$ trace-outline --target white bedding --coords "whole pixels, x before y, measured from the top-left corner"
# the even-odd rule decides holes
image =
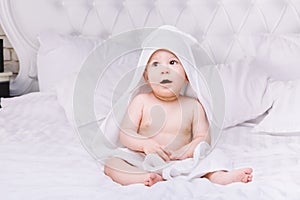
[[[103,174],[103,168],[86,151],[81,144],[76,134],[68,123],[63,110],[59,105],[54,94],[32,93],[20,97],[5,99],[1,101],[3,107],[0,111],[0,198],[5,200],[20,199],[53,199],[57,200],[78,199],[196,199],[290,199],[299,199],[300,175],[299,171],[300,163],[300,134],[295,133],[289,134],[276,135],[251,132],[251,125],[238,126],[225,130],[217,146],[232,158],[234,167],[252,167],[254,176],[252,184],[236,183],[225,186],[212,184],[207,179],[199,179],[189,182],[181,180],[174,180],[158,183],[149,188],[139,184],[127,186],[121,186],[113,182]]]

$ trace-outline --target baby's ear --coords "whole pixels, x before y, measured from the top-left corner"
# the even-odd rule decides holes
[[[146,82],[148,82],[148,74],[146,68],[143,74],[143,76]]]

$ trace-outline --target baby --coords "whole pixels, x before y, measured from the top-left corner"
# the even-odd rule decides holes
[[[197,145],[203,141],[210,142],[209,127],[205,112],[201,104],[196,99],[180,95],[181,89],[188,80],[183,67],[180,61],[176,55],[170,51],[165,49],[157,49],[151,56],[148,61],[144,74],[144,79],[151,88],[151,92],[137,95],[132,101],[125,116],[121,125],[120,138],[120,142],[126,147],[134,151],[144,154],[156,154],[166,161],[181,160],[193,157],[193,153]],[[137,167],[120,158],[115,157],[107,160],[105,167],[105,174],[112,178],[116,182],[125,185],[137,183],[142,183],[146,186],[151,186],[156,183],[164,180],[160,173],[148,172]],[[252,181],[252,168],[243,168],[230,171],[214,171],[207,173],[202,177],[210,180],[211,182],[224,185],[236,182],[242,182],[246,183]]]

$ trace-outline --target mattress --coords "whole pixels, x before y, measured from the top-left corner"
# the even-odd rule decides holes
[[[34,200],[39,199],[73,200],[80,199],[185,199],[291,199],[299,199],[300,172],[298,173],[300,165],[300,134],[298,133],[280,135],[276,134],[256,133],[252,132],[253,124],[247,123],[224,130],[218,142],[216,147],[224,151],[231,158],[235,168],[246,167],[253,167],[253,183],[235,183],[225,186],[213,184],[206,179],[195,179],[191,181],[176,179],[169,181],[160,182],[151,187],[147,187],[141,184],[135,184],[127,186],[122,186],[114,182],[108,177],[104,175],[102,164],[95,161],[84,148],[77,134],[68,122],[63,109],[59,104],[54,94],[38,92],[12,98],[2,99],[1,103],[3,107],[0,111],[0,189],[1,199],[9,200],[26,199]]]

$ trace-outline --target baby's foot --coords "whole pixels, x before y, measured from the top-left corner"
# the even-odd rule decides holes
[[[154,173],[149,173],[147,178],[144,182],[144,185],[147,186],[151,186],[160,181],[163,181],[163,179],[161,175]]]
[[[240,182],[247,183],[252,181],[252,171],[254,171],[250,168],[241,168],[243,169],[238,169],[230,171],[218,171],[210,173],[206,176],[205,177],[209,179],[211,182],[223,185],[229,184],[235,182]]]

